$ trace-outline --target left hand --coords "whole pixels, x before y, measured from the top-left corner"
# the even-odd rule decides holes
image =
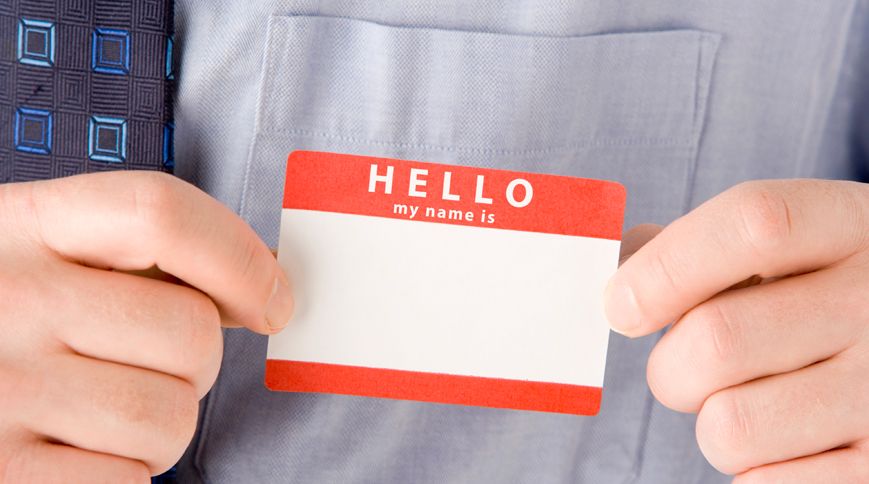
[[[724,473],[737,475],[735,482],[869,482],[869,186],[860,183],[816,180],[752,181],[727,190],[665,228],[623,264],[610,281],[605,297],[608,318],[615,329],[631,338],[652,333],[674,322],[651,353],[646,377],[654,395],[666,406],[679,411],[698,413],[696,428],[698,445],[711,464]],[[626,235],[626,246],[637,245],[638,233],[658,232],[646,225]]]

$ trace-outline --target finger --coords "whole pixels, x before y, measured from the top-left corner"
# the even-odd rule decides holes
[[[155,266],[147,269],[141,270],[113,271],[116,272],[144,277],[155,280],[191,287],[176,277],[170,274],[164,272]],[[226,328],[243,328],[244,326],[234,321],[230,321],[221,319],[221,327]]]
[[[792,180],[755,182],[740,185],[711,200],[670,225],[626,262],[611,279],[605,295],[605,308],[611,324],[618,331],[631,336],[640,336],[660,329],[694,306],[723,290],[753,275],[778,276],[819,268],[847,257],[866,245],[865,214],[866,188],[859,184],[846,182]]]
[[[148,278],[176,284],[184,284],[181,280],[176,277],[161,270],[157,266],[153,266],[139,270],[133,270],[117,271],[124,273]],[[277,250],[269,248],[270,251],[273,257],[277,257]]]
[[[869,432],[869,413],[865,412],[869,397],[865,389],[865,365],[855,365],[852,359],[839,355],[831,359],[794,372],[760,379],[715,393],[705,401],[697,417],[696,432],[700,449],[711,464],[724,473],[735,474],[769,463],[785,461],[826,451],[859,440]]]
[[[160,269],[155,266],[142,270],[122,271],[125,273],[131,274],[172,283],[184,283],[177,278],[160,270]],[[244,326],[236,322],[223,320],[221,323],[223,328],[243,328]],[[277,249],[269,249],[273,257],[277,257]]]
[[[114,271],[126,274],[134,275],[160,281],[176,284],[184,284],[184,282],[172,275],[162,271],[156,265],[148,268],[140,270],[130,270],[122,271],[118,270]]]
[[[37,441],[11,452],[7,462],[0,466],[4,471],[5,482],[57,484],[91,483],[95,484],[104,483],[108,484],[121,483],[149,483],[150,471],[142,462],[106,454],[84,450],[68,446]]]
[[[194,289],[121,273],[109,272],[66,263],[55,277],[55,283],[43,292],[43,296],[52,301],[52,305],[35,310],[40,314],[30,314],[31,318],[42,318],[54,337],[77,353],[94,358],[153,370],[179,377],[192,384],[200,397],[207,393],[216,378],[222,358],[222,336],[218,311],[213,302],[205,295]]]
[[[76,176],[63,179],[19,185],[16,190],[32,190],[29,197],[9,197],[16,199],[30,198],[31,202],[20,204],[18,211],[38,223],[38,237],[48,247],[64,257],[98,267],[126,270],[142,270],[155,266],[208,294],[214,299],[225,319],[242,324],[255,331],[268,334],[284,326],[291,316],[293,304],[288,282],[268,248],[248,225],[226,207],[200,190],[171,176],[148,172],[114,172]]]
[[[742,289],[727,291],[693,308],[666,332],[650,354],[647,370],[649,385],[658,400],[672,409],[689,412],[697,411],[707,396],[721,389],[766,376],[793,371],[830,357],[852,346],[861,338],[863,322],[859,315],[864,313],[866,286],[863,268],[825,270]]]
[[[198,400],[192,386],[180,379],[152,371],[95,360],[75,355],[57,355],[43,360],[41,368],[29,370],[33,376],[31,381],[39,380],[40,384],[33,384],[22,390],[39,393],[23,400],[32,403],[21,407],[18,413],[21,425],[36,434],[76,447],[96,452],[116,455],[144,462],[153,474],[163,472],[177,462],[193,436],[198,410]]]
[[[733,480],[733,484],[781,484],[798,482],[802,484],[857,483],[869,482],[869,452],[863,445],[834,450],[789,461],[767,465],[752,469],[738,476]]]
[[[641,224],[626,232],[622,238],[620,249],[620,256],[619,263],[620,265],[636,252],[644,245],[664,229],[662,226],[654,224]]]

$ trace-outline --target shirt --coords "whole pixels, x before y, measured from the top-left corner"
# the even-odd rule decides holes
[[[282,174],[287,154],[294,149],[310,149],[607,179],[622,182],[628,189],[627,226],[642,222],[666,223],[737,182],[758,178],[815,177],[860,179],[865,172],[869,140],[869,2],[863,0],[735,0],[727,2],[708,0],[441,0],[381,0],[373,3],[350,0],[177,0],[176,45],[180,61],[176,105],[176,172],[236,210],[274,248],[277,242]],[[659,335],[631,340],[612,334],[601,413],[594,418],[320,394],[271,393],[262,385],[267,338],[239,330],[226,330],[223,366],[215,387],[203,402],[198,433],[178,469],[181,480],[193,482],[577,482],[709,483],[730,481],[706,464],[694,441],[694,416],[673,412],[656,403],[645,382],[645,362]]]

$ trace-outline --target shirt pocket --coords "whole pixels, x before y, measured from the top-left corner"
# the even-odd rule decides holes
[[[712,70],[720,35],[693,30],[654,31],[574,37],[534,36],[390,26],[354,19],[311,16],[275,16],[270,19],[267,45],[258,99],[254,139],[247,162],[241,211],[263,235],[275,234],[281,198],[283,169],[287,154],[294,149],[312,149],[608,179],[622,182],[628,190],[628,222],[668,222],[685,208],[702,129]]]
[[[574,37],[535,36],[391,26],[354,19],[310,16],[277,16],[271,17],[255,121],[255,133],[246,169],[240,212],[272,246],[276,246],[285,161],[289,152],[299,149],[340,152],[615,180],[625,185],[628,193],[627,223],[670,221],[687,208],[719,35],[695,30],[650,31]],[[638,471],[651,400],[644,378],[646,356],[654,341],[650,338],[629,344],[622,338],[611,339],[602,410],[598,418],[581,418],[495,411],[477,414],[473,448],[485,453],[487,448],[500,456],[498,465],[486,470],[484,463],[460,478],[497,474],[516,482],[534,479],[533,467],[525,468],[528,449],[536,445],[563,449],[547,458],[571,458],[584,476],[628,476]],[[486,437],[486,428],[516,429],[524,444],[513,448]],[[288,434],[304,435],[305,422],[293,422]],[[344,413],[332,416],[353,425],[353,418]],[[564,462],[544,463],[550,469],[564,468]]]

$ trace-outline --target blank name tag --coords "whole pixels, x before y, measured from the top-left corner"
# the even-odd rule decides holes
[[[615,182],[323,152],[295,151],[288,157],[278,259],[291,278],[296,301],[296,315],[285,330],[269,339],[265,378],[268,389],[295,392],[318,392],[527,410],[593,415],[600,409],[609,331],[601,301],[606,282],[617,267],[625,201],[625,189]]]

